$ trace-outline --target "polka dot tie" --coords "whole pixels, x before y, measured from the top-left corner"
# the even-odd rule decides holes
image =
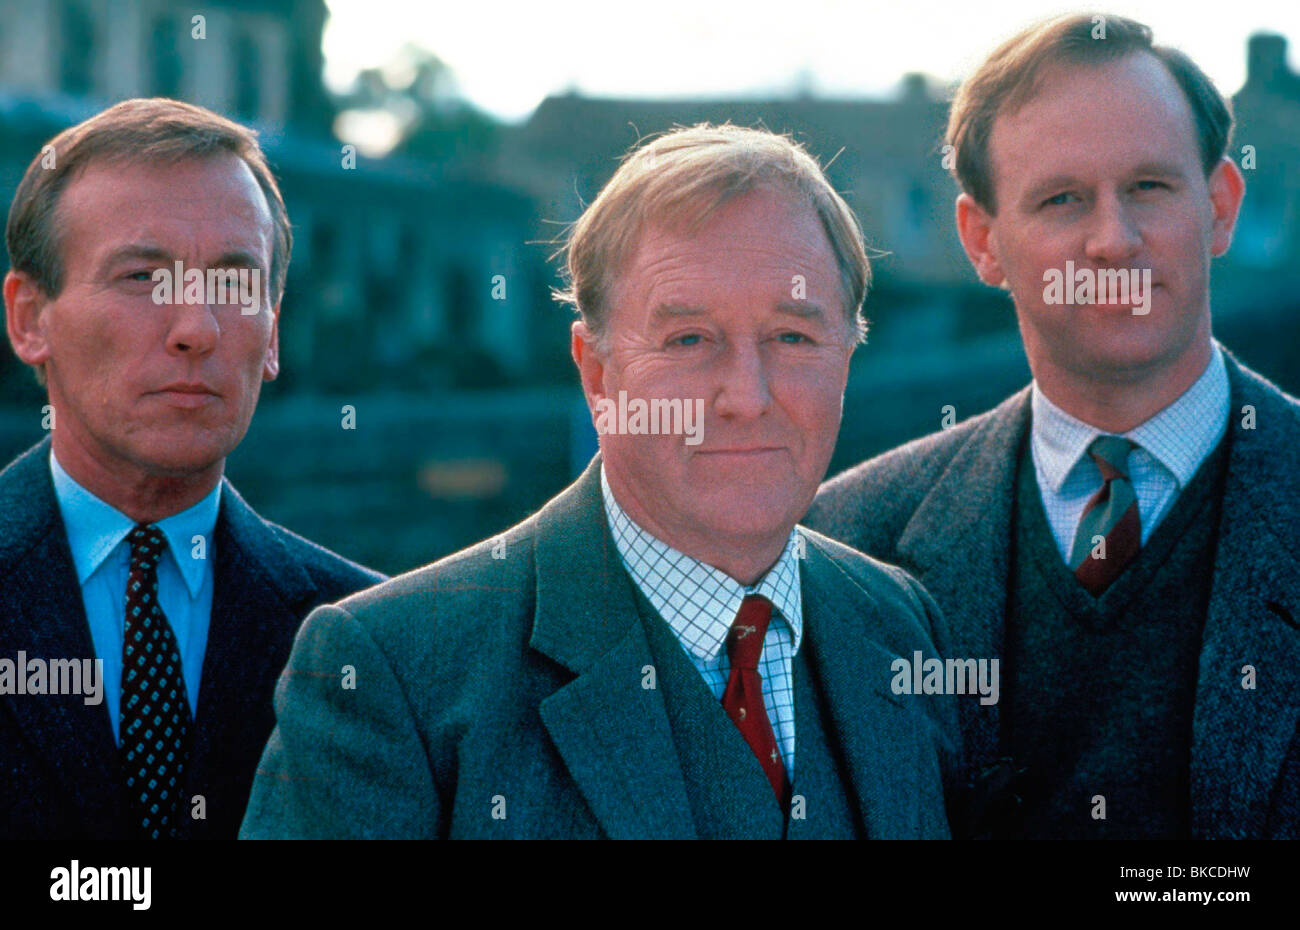
[[[156,525],[138,524],[130,534],[131,558],[127,586],[122,674],[119,752],[131,816],[141,839],[178,838],[182,814],[181,797],[189,754],[190,713],[178,647],[170,625],[158,602],[157,566],[166,547],[166,539]]]

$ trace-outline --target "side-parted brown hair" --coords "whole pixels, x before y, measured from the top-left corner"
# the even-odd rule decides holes
[[[1014,113],[1036,94],[1045,72],[1055,67],[1101,65],[1139,52],[1153,55],[1164,65],[1184,93],[1192,112],[1202,165],[1208,177],[1228,150],[1233,120],[1230,107],[1209,78],[1187,55],[1176,49],[1153,44],[1152,29],[1138,21],[1106,14],[1082,13],[1055,18],[1026,29],[999,46],[959,88],[952,103],[945,141],[955,149],[954,175],[960,187],[991,215],[996,214],[989,143],[995,120],[1002,113]]]
[[[292,245],[292,233],[282,196],[254,132],[203,107],[164,98],[125,100],[56,135],[30,163],[16,191],[7,219],[6,244],[12,269],[30,276],[48,298],[57,297],[63,288],[65,271],[58,211],[59,198],[69,183],[92,163],[149,164],[208,158],[224,153],[234,154],[248,165],[266,199],[274,228],[270,283],[273,305],[282,298]],[[52,166],[45,153],[53,146]]]
[[[691,127],[672,130],[629,152],[606,185],[570,229],[564,246],[567,289],[555,293],[558,300],[574,307],[600,343],[603,339],[612,284],[636,249],[641,231],[650,223],[667,222],[694,232],[710,215],[729,200],[764,185],[784,189],[815,210],[827,234],[840,272],[846,315],[858,341],[866,334],[861,308],[870,284],[870,269],[862,233],[854,214],[828,181],[815,159],[790,137],[756,129],[703,123]]]

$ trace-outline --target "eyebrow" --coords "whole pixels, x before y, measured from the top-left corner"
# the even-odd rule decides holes
[[[681,304],[665,303],[656,306],[651,315],[652,322],[675,319],[699,317],[706,315],[707,311],[703,307]],[[822,307],[813,301],[784,300],[777,304],[775,308],[777,312],[798,317],[802,319],[824,319],[826,315]]]
[[[1055,175],[1035,184],[1025,192],[1021,203],[1034,204],[1048,196],[1052,192],[1070,188],[1086,186],[1080,179],[1072,175]],[[1184,171],[1177,163],[1162,161],[1147,161],[1139,164],[1130,172],[1130,176],[1184,177]]]
[[[111,250],[101,262],[99,270],[102,274],[115,265],[124,261],[171,262],[175,259],[173,254],[166,249],[155,245],[143,243],[132,243]],[[224,253],[208,266],[217,268],[236,267],[258,268],[262,266],[262,261],[248,250],[236,249]]]
[[[821,320],[826,317],[826,313],[820,305],[814,302],[803,300],[787,300],[779,303],[776,308],[779,312],[796,316],[800,318]]]

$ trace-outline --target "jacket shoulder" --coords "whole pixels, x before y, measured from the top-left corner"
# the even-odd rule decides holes
[[[878,455],[839,474],[821,486],[803,522],[816,531],[842,541],[863,552],[888,557],[911,516],[961,449],[1002,408],[997,408],[970,418],[950,428],[926,435]]]
[[[920,583],[904,569],[869,555],[806,526],[801,525],[800,530],[807,539],[808,545],[818,548],[842,571],[860,587],[879,600],[883,596],[900,596],[914,606],[921,606],[915,602],[915,588]]]
[[[387,576],[350,560],[277,524],[267,522],[280,541],[309,574],[326,601],[334,601],[385,580]]]
[[[534,596],[533,545],[536,533],[536,518],[532,518],[504,532],[418,568],[405,572],[345,598],[335,606],[351,614],[379,643],[396,645],[404,639],[438,639],[443,650],[458,642],[476,650],[487,644],[486,640],[501,635],[503,627],[511,627],[514,636],[522,635],[531,612]]]

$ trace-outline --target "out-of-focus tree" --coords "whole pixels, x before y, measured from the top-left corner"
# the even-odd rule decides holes
[[[347,141],[355,141],[366,154],[381,155],[390,151],[472,173],[473,166],[495,152],[499,134],[499,124],[463,97],[450,67],[432,51],[408,43],[385,65],[360,71],[347,92],[340,97],[339,135]]]

